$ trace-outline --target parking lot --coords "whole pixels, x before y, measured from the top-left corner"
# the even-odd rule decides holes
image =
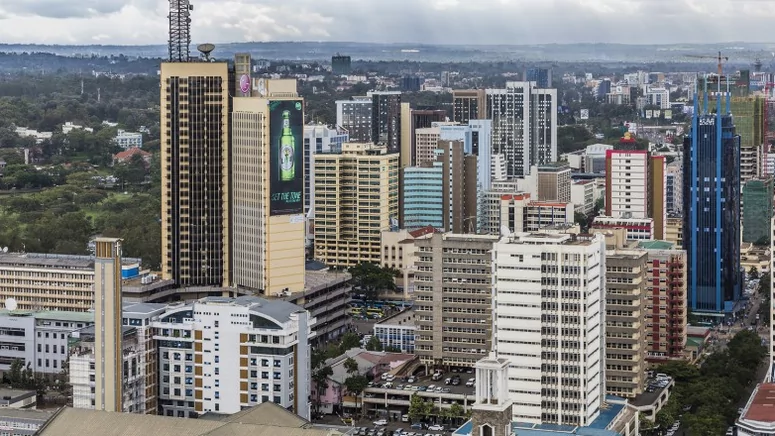
[[[461,369],[456,372],[441,373],[441,376],[426,375],[420,374],[404,377],[397,377],[393,378],[384,375],[380,380],[371,383],[367,392],[375,393],[375,389],[394,391],[407,391],[408,396],[415,392],[446,394],[471,395],[474,391],[474,378],[473,369]],[[453,380],[458,379],[457,385]]]
[[[349,436],[445,436],[449,434],[452,429],[448,429],[444,426],[440,429],[432,424],[419,424],[421,423],[412,424],[400,421],[375,420],[367,425],[355,426],[345,434]],[[374,425],[378,422],[385,425]],[[427,428],[431,426],[434,430]]]

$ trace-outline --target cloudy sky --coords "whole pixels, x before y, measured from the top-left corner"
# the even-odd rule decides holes
[[[294,40],[315,41],[418,42],[464,44],[521,44],[591,42],[649,43],[744,41],[767,42],[775,39],[771,34],[771,24],[775,18],[775,1],[767,0],[192,0],[192,38],[194,43],[205,42],[283,41]],[[0,43],[112,44],[165,44],[168,0],[0,0]]]

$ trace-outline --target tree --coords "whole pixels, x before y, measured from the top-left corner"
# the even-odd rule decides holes
[[[329,386],[328,381],[329,377],[333,375],[333,369],[329,366],[325,366],[313,371],[312,376],[312,380],[315,386],[316,400],[315,407],[316,405],[316,411],[319,412],[322,393],[328,390]]]
[[[449,415],[452,421],[455,422],[461,418],[463,418],[465,414],[465,412],[463,408],[459,403],[455,402],[453,403],[452,403],[449,409]]]
[[[368,385],[368,380],[365,376],[361,375],[353,375],[344,380],[344,384],[348,392],[354,395],[356,403],[356,407],[358,407],[358,399],[362,392]]]
[[[576,211],[574,214],[574,222],[579,225],[582,231],[586,230],[588,227],[588,218],[584,213]]]
[[[376,264],[375,263],[360,263],[349,269],[352,279],[354,287],[362,292],[366,301],[373,301],[378,299],[384,291],[396,291],[395,279],[394,281],[395,273],[392,269],[387,268],[383,268]]]
[[[355,375],[359,373],[359,367],[357,361],[350,357],[348,357],[344,362],[343,364],[345,369],[347,373],[351,375]]]
[[[365,346],[366,350],[371,351],[383,351],[383,346],[381,342],[376,336],[372,336],[366,344]]]
[[[360,347],[360,339],[356,333],[350,332],[346,332],[342,337],[339,348],[339,355],[351,349]]]
[[[415,422],[425,418],[432,412],[433,404],[430,402],[426,402],[423,398],[416,394],[413,394],[410,399],[410,402],[408,414],[411,420]]]

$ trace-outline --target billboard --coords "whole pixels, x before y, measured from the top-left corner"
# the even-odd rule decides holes
[[[303,198],[304,179],[303,158],[303,106],[301,100],[271,100],[269,104],[269,147],[270,181],[269,185],[270,195],[270,205],[269,212],[271,216],[281,215],[302,214],[304,205]]]

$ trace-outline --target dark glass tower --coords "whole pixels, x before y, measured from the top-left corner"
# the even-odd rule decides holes
[[[735,311],[735,303],[739,300],[742,281],[740,261],[740,136],[736,134],[734,122],[728,106],[722,111],[721,98],[716,98],[715,113],[708,112],[707,102],[701,109],[696,102],[690,135],[684,140],[684,199],[683,246],[688,256],[688,304],[691,312],[699,315],[718,316],[728,315]]]

